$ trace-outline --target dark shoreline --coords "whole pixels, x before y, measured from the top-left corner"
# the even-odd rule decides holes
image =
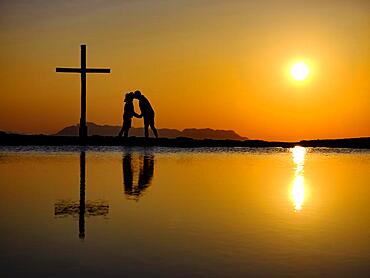
[[[90,136],[85,144],[81,144],[79,137],[67,136],[32,135],[6,134],[0,134],[0,146],[22,146],[33,145],[56,146],[82,145],[93,146],[149,146],[172,147],[194,148],[199,147],[250,147],[254,148],[273,147],[291,148],[297,145],[305,147],[317,147],[340,148],[370,149],[370,137],[335,139],[305,140],[294,142],[284,142],[255,140],[246,140],[242,141],[234,140],[209,140],[211,139],[199,140],[179,137],[174,139],[162,138],[157,139],[151,138],[147,139],[140,137],[131,137],[127,139],[107,136]]]

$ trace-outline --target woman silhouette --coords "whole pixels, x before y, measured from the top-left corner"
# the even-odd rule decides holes
[[[134,97],[134,93],[132,92],[125,94],[125,98],[124,101],[125,103],[123,117],[123,124],[121,129],[118,135],[120,138],[124,133],[124,138],[127,138],[128,136],[128,132],[131,126],[132,122],[132,117],[141,118],[142,116],[136,113],[135,114],[133,102]]]

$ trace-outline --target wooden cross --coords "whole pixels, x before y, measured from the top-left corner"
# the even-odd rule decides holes
[[[56,68],[56,72],[72,73],[80,73],[81,75],[81,115],[80,120],[79,135],[82,142],[85,142],[87,137],[86,113],[86,74],[89,73],[110,73],[110,69],[98,68],[87,68],[86,65],[86,45],[81,45],[81,67],[79,68],[66,68],[58,67]]]

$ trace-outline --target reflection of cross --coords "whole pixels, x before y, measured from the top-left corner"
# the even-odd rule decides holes
[[[87,136],[86,113],[86,73],[110,73],[110,69],[88,68],[86,68],[86,45],[81,45],[81,67],[79,68],[64,68],[58,67],[56,68],[56,72],[76,73],[80,73],[81,75],[81,112],[79,132],[80,139],[84,142],[86,140]]]
[[[84,239],[85,237],[85,216],[104,216],[108,215],[109,211],[109,204],[103,201],[96,201],[92,202],[90,201],[86,202],[85,193],[86,183],[86,158],[85,151],[81,151],[80,154],[80,198],[79,202],[77,202],[66,200],[61,200],[55,203],[54,215],[58,217],[64,217],[70,215],[74,217],[78,215],[79,221],[79,238]]]

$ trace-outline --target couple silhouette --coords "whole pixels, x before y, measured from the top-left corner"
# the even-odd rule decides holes
[[[118,135],[120,137],[124,134],[124,138],[127,138],[129,130],[131,127],[133,117],[139,118],[143,118],[144,122],[145,138],[149,138],[149,126],[150,126],[156,138],[158,138],[158,134],[154,122],[154,118],[155,114],[153,109],[148,99],[138,91],[127,93],[125,96],[124,102],[125,102],[124,108],[123,119],[123,124],[121,129]],[[138,99],[141,114],[137,114],[134,109],[133,99]]]

